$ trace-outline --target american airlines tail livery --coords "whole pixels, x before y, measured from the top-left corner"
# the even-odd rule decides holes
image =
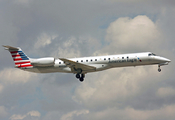
[[[153,53],[149,52],[138,53],[126,54],[115,55],[101,56],[86,57],[80,58],[59,58],[57,59],[53,57],[48,57],[36,59],[30,58],[23,52],[21,48],[18,47],[4,46],[3,47],[10,52],[15,63],[15,67],[23,70],[32,72],[41,73],[47,73],[58,72],[71,73],[75,74],[76,78],[80,80],[81,82],[85,79],[85,74],[91,72],[95,72],[104,70],[117,67],[137,66],[146,65],[153,65],[157,64],[158,65],[158,69],[159,73],[161,71],[160,66],[167,65],[172,61],[168,59],[163,57],[158,56]]]

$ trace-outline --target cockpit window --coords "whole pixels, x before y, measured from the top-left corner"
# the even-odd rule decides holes
[[[156,56],[156,54],[152,53],[153,56]]]
[[[148,56],[155,56],[157,55],[153,53],[149,53]]]

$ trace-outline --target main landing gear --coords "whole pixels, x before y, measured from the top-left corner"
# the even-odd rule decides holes
[[[160,65],[158,65],[158,72],[161,72]]]
[[[82,83],[84,80],[85,74],[81,74],[81,76],[78,72],[76,75],[76,78],[80,80]]]

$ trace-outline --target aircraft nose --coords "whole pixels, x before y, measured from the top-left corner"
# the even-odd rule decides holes
[[[169,59],[167,59],[167,62],[171,62],[171,60]]]
[[[166,58],[163,58],[162,56],[161,60],[165,62],[171,62],[171,60]]]

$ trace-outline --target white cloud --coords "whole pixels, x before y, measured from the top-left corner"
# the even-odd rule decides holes
[[[25,115],[19,115],[15,114],[11,116],[10,119],[13,120],[21,120],[25,118],[27,116]]]
[[[29,79],[30,81],[30,78],[36,76],[36,74],[34,73],[32,73],[25,71],[14,68],[7,68],[5,69],[1,71],[0,70],[0,74],[1,82],[2,82],[6,84],[22,83],[26,83]]]
[[[72,120],[72,117],[76,115],[77,116],[81,115],[82,114],[88,114],[89,112],[89,110],[81,110],[77,111],[73,111],[66,114],[61,117],[61,120]]]
[[[39,112],[37,111],[31,111],[26,114],[24,115],[17,114],[13,114],[9,119],[14,120],[22,120],[26,118],[31,116],[32,117],[37,117],[37,118],[41,116]]]
[[[58,46],[52,54],[54,57],[70,57],[68,58],[74,57],[72,58],[77,57],[81,56],[80,55],[80,51],[77,49],[79,49],[78,47],[79,43],[77,42],[79,42],[76,38],[72,36],[72,37],[67,38],[69,39],[63,40],[63,42],[57,43],[59,47]]]
[[[103,105],[103,106],[108,105],[112,105],[115,100],[115,105],[120,104],[120,101],[128,100],[133,97],[139,96],[145,89],[144,88],[150,84],[152,83],[153,84],[159,81],[158,78],[156,81],[155,77],[159,75],[158,74],[157,69],[153,69],[156,67],[154,66],[150,66],[148,67],[124,68],[113,69],[101,72],[91,76],[90,78],[88,74],[86,78],[87,80],[88,81],[85,80],[86,83],[81,85],[75,89],[75,93],[72,99],[78,103],[81,104],[85,105],[89,107],[93,107],[95,106],[97,107]],[[154,79],[154,81],[151,80]]]
[[[163,88],[159,88],[156,94],[158,96],[162,98],[168,97],[175,96],[175,89],[174,89],[170,87],[161,87]]]
[[[123,109],[119,109],[115,107],[106,109],[99,112],[97,112],[93,114],[92,113],[93,118],[97,119],[95,120],[99,120],[114,119],[112,118],[123,120],[156,120],[154,119],[159,120],[163,120],[167,119],[171,120],[174,119],[175,115],[174,113],[175,109],[175,105],[167,105],[169,106],[165,106],[159,109],[149,110],[140,110],[134,109],[130,107],[127,107]]]
[[[145,51],[153,50],[157,49],[159,44],[161,43],[160,36],[160,34],[156,25],[153,21],[146,16],[139,15],[132,19],[127,17],[121,18],[118,19],[110,24],[107,30],[106,41],[110,42],[109,43],[109,45],[106,49],[104,49],[109,51],[114,50],[118,52],[127,51],[127,52],[134,51],[140,51],[147,50]]]
[[[79,57],[83,55],[83,57],[89,56],[89,54],[92,55],[94,51],[100,47],[101,45],[98,40],[92,37],[88,36],[82,36],[78,37],[72,36],[66,39],[62,38],[59,39],[59,41],[54,41],[55,45],[54,47],[55,47],[54,51],[52,52],[52,56],[59,57],[66,57],[70,58]],[[49,47],[51,47],[50,45]]]
[[[26,114],[28,115],[38,117],[42,116],[41,115],[38,111],[31,111]]]
[[[58,48],[57,51],[56,51],[53,53],[56,58],[61,57],[67,57],[71,58],[78,57],[80,56],[80,52],[76,50],[73,48],[63,49],[65,48]]]
[[[51,36],[45,33],[42,33],[38,38],[38,39],[34,46],[36,48],[45,47],[45,46],[50,44],[53,42],[51,41],[58,37],[58,35],[53,35]]]
[[[66,48],[70,47],[76,42],[77,42],[75,37],[71,37],[63,43],[63,46]]]

